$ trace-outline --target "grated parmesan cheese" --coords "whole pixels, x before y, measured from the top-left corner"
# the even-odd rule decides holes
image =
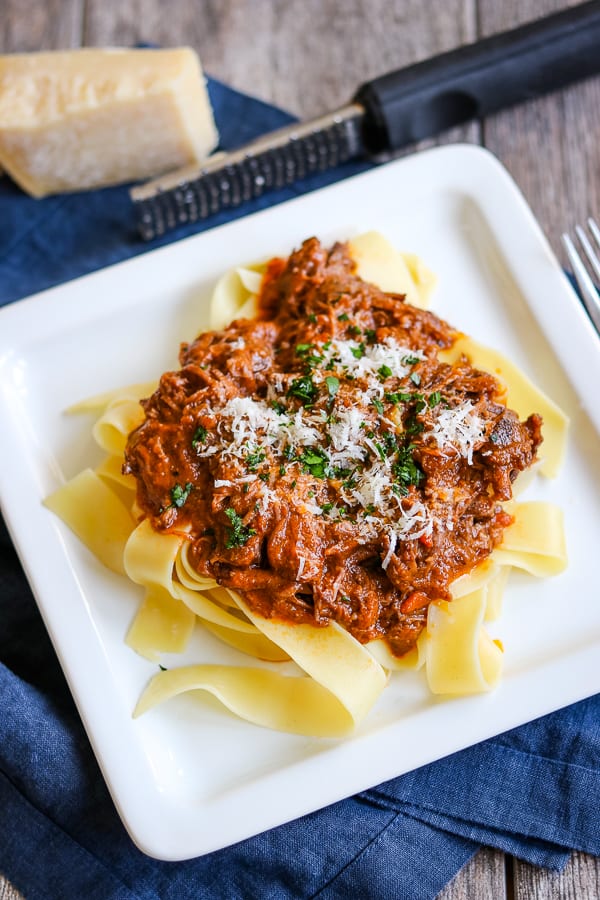
[[[473,449],[484,439],[484,420],[476,413],[472,401],[466,400],[452,408],[437,408],[433,425],[427,434],[433,437],[440,449],[451,447],[455,449],[461,456],[465,457],[471,466],[473,459]]]
[[[426,358],[422,350],[409,348],[398,344],[391,336],[382,343],[364,345],[356,341],[341,341],[335,339],[318,348],[324,358],[326,371],[331,370],[348,374],[356,378],[364,378],[370,376],[376,376],[383,366],[389,367],[395,377],[404,377],[410,370],[411,364],[407,361],[411,359],[422,360]]]
[[[395,532],[392,529],[389,533],[389,542],[388,549],[384,558],[381,564],[383,570],[386,571],[390,562],[396,547],[397,541],[397,537]]]
[[[260,450],[268,450],[279,460],[298,461],[297,453],[315,447],[325,472],[350,472],[353,478],[339,489],[341,501],[349,507],[361,510],[357,523],[360,534],[368,540],[384,534],[388,535],[388,548],[381,566],[387,568],[399,541],[415,540],[424,535],[431,535],[434,524],[433,516],[421,500],[410,501],[399,492],[393,469],[393,460],[371,436],[375,408],[391,434],[396,433],[401,425],[381,416],[380,407],[385,394],[383,381],[388,377],[404,378],[419,360],[425,359],[424,353],[398,344],[393,338],[387,338],[383,343],[365,345],[353,340],[333,340],[314,349],[321,357],[322,368],[312,369],[311,376],[318,385],[336,371],[340,378],[351,379],[353,405],[348,406],[329,394],[327,409],[303,406],[288,411],[284,404],[286,378],[279,376],[269,387],[266,400],[243,397],[230,398],[219,410],[206,411],[217,418],[217,427],[208,434],[206,443],[197,449],[198,455],[207,457],[216,453],[241,460]],[[439,411],[430,433],[435,440],[455,445],[470,454],[483,426],[470,407]],[[332,521],[341,520],[346,513],[334,505],[322,506],[302,498],[298,506],[303,512],[317,516],[325,515]],[[253,473],[232,481],[216,480],[215,487],[240,485],[258,481],[258,475]],[[266,511],[274,494],[263,484],[258,492],[262,507]]]

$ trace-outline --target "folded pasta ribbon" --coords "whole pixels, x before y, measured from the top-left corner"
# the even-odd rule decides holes
[[[211,665],[196,665],[160,672],[152,679],[140,698],[134,712],[135,717],[179,694],[191,691],[205,691],[213,695],[238,717],[270,729],[317,737],[341,738],[351,733],[366,712],[364,701],[346,706],[342,700],[312,678],[304,676],[289,676],[261,668]]]
[[[307,675],[285,675],[268,669],[228,666],[189,666],[155,674],[140,699],[134,714],[138,715],[174,696],[188,691],[203,690],[210,692],[234,713],[258,725],[294,733],[324,737],[341,737],[350,733],[369,711],[385,686],[388,676],[370,653],[347,632],[334,622],[323,628],[287,623],[262,617],[252,612],[236,592],[230,592],[236,603],[263,635],[287,653]]]

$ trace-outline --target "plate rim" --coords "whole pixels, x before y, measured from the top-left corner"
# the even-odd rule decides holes
[[[529,306],[596,429],[600,433],[600,399],[580,389],[593,371],[600,381],[600,355],[597,351],[595,332],[518,187],[501,163],[487,150],[476,145],[458,144],[434,148],[411,155],[268,208],[66,282],[0,308],[0,373],[12,349],[11,340],[41,302],[69,313],[68,328],[89,321],[90,312],[75,299],[92,279],[98,284],[131,277],[166,258],[186,256],[190,244],[260,226],[261,221],[277,218],[300,204],[315,203],[315,198],[353,190],[355,184],[395,177],[396,172],[438,165],[448,168],[454,176],[467,163],[472,187],[479,181],[489,182],[489,204],[502,196],[526,229],[528,241],[549,265],[542,289],[551,284],[563,303],[554,316],[545,316],[542,299]],[[126,783],[118,769],[121,757],[134,761],[125,742],[113,739],[108,744],[97,721],[105,707],[122,721],[125,709],[114,711],[108,701],[95,711],[89,709],[90,681],[86,678],[89,648],[65,648],[65,634],[56,634],[37,567],[26,547],[23,522],[12,502],[14,488],[4,469],[0,470],[0,500],[7,525],[61,664],[104,777],[123,822],[137,846],[150,856],[167,860],[183,860],[209,852],[372,786],[368,778],[358,779],[351,791],[331,792],[324,803],[297,797],[297,804],[287,818],[265,814],[258,829],[231,831],[232,837],[214,847],[193,837],[186,842],[177,828],[177,849],[165,834],[165,823],[189,827],[191,821],[169,802],[161,804],[161,828],[148,821],[139,784]],[[414,754],[397,775],[472,744],[475,732],[467,728],[458,741],[445,743],[444,751],[414,763]],[[548,703],[547,713],[596,692],[582,691],[568,678],[557,707],[556,701]],[[338,757],[354,766],[360,757],[359,746],[367,738],[359,736],[342,745],[335,743]],[[55,331],[62,333],[61,315],[36,317],[35,338],[40,339]],[[567,327],[577,336],[581,350],[573,361],[562,339]],[[515,235],[501,235],[500,247],[507,259],[514,259]],[[516,265],[513,275],[529,304],[531,297],[527,279]],[[93,651],[93,665],[105,664],[102,646]],[[118,308],[118,298],[110,296],[102,316]],[[377,784],[391,776],[392,759],[386,759],[387,775],[377,778]],[[589,667],[588,654],[582,654],[581,664]],[[506,730],[494,727],[488,737]],[[46,537],[55,533],[48,522]],[[491,696],[487,708],[497,707]],[[596,688],[600,691],[600,676]]]

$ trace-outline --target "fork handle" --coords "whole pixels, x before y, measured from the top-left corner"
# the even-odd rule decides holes
[[[360,87],[355,98],[366,110],[363,139],[370,153],[393,150],[470,120],[536,97],[600,72],[600,0],[590,1],[509,31],[492,36],[406,68],[377,78]]]

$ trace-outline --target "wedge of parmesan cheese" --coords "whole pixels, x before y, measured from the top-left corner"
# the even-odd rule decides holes
[[[0,167],[32,196],[95,188],[124,182],[142,180],[204,159],[215,147],[218,137],[199,59],[191,48],[161,50],[88,49],[0,56]]]

